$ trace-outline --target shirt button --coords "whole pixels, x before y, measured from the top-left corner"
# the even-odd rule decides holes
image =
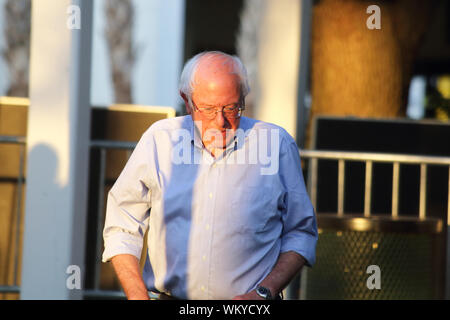
[[[206,260],[206,256],[204,254],[202,257],[203,262],[204,261]]]
[[[210,226],[208,223],[205,228],[207,229],[205,230],[209,230]]]
[[[211,198],[213,197],[212,193],[209,193],[209,198],[213,199]]]
[[[203,286],[201,286],[201,290],[204,291],[205,291],[205,287]]]

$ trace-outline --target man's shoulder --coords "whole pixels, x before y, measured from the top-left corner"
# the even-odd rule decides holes
[[[243,122],[243,126],[246,131],[249,130],[254,130],[259,131],[264,130],[268,131],[275,130],[278,132],[279,136],[282,141],[291,142],[295,142],[294,138],[287,132],[287,130],[280,126],[276,124],[264,121],[246,117],[242,117]]]
[[[190,130],[192,123],[191,116],[189,115],[184,115],[186,116],[181,116],[159,120],[155,122],[146,130],[146,134],[150,134],[163,131],[167,132],[171,132],[175,130],[183,129]]]

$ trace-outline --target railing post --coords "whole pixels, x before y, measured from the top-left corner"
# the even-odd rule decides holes
[[[105,183],[106,161],[106,148],[100,148],[100,157],[99,180],[98,205],[97,208],[97,221],[96,244],[96,255],[94,281],[94,287],[97,291],[100,287],[101,265],[101,261],[103,242],[102,243],[103,235],[103,228],[104,224],[102,223],[104,218],[104,193]]]
[[[0,144],[9,144],[18,145],[20,150],[19,157],[19,169],[17,182],[16,197],[16,212],[15,210],[16,218],[15,233],[12,238],[13,243],[10,244],[13,249],[14,247],[14,256],[13,285],[0,285],[0,294],[7,293],[15,293],[20,294],[20,288],[18,285],[18,281],[17,279],[20,272],[19,268],[20,244],[20,235],[22,216],[21,218],[22,211],[23,191],[25,158],[26,138],[19,136],[12,136],[0,135]]]
[[[447,200],[448,204],[447,211],[447,227],[446,232],[447,230],[446,237],[446,267],[445,271],[446,287],[446,299],[450,301],[450,166],[449,164],[448,185],[448,191]]]
[[[318,159],[316,158],[311,158],[311,164],[310,175],[309,173],[310,179],[309,177],[310,182],[308,187],[309,189],[310,199],[314,209],[317,211],[316,204],[317,206],[317,185],[318,165]]]
[[[344,204],[345,184],[345,161],[339,158],[338,163],[338,208],[337,212],[338,216],[342,217],[344,213]]]
[[[16,211],[17,215],[16,220],[16,228],[15,241],[16,239],[15,248],[14,273],[14,283],[13,281],[14,286],[18,286],[17,278],[18,270],[19,262],[18,264],[19,256],[19,252],[21,251],[19,247],[20,241],[20,237],[22,206],[23,183],[24,175],[24,163],[25,159],[24,155],[26,146],[21,144],[20,147],[19,170],[19,174],[17,188],[17,207]]]
[[[427,174],[427,165],[423,163],[420,166],[420,194],[419,215],[419,219],[423,221],[426,217],[426,194]]]
[[[392,193],[392,215],[393,219],[398,217],[398,204],[399,188],[399,184],[400,166],[399,162],[394,162],[393,165],[393,172]]]
[[[364,216],[366,217],[370,217],[371,213],[371,198],[372,178],[372,168],[373,162],[371,161],[366,161],[365,180],[365,186],[364,207]]]

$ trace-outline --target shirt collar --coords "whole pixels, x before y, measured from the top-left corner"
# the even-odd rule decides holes
[[[190,126],[191,138],[191,143],[195,145],[197,147],[201,149],[203,148],[203,143],[201,139],[201,135],[196,126],[191,116]],[[232,141],[227,145],[226,150],[227,151],[233,148],[236,150],[237,149],[241,147],[244,143],[245,137],[238,136],[234,136],[233,141]],[[244,129],[242,130],[246,131],[246,119],[245,117],[241,117],[240,123],[239,125],[239,129]]]
[[[191,143],[193,143],[196,147],[201,148],[203,148],[203,144],[201,139],[201,135],[194,123],[194,122],[191,116],[190,127],[191,136],[190,134],[191,139]]]

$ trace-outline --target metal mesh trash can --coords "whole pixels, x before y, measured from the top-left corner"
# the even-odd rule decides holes
[[[317,261],[315,266],[307,271],[305,299],[440,299],[444,298],[445,282],[443,269],[445,265],[445,237],[442,220],[436,219],[423,219],[402,217],[394,218],[387,216],[373,216],[369,218],[347,215],[339,217],[334,214],[318,214],[319,239],[317,246]],[[372,265],[378,266],[380,270],[380,289],[369,289],[367,281],[373,272],[367,272],[367,268]]]

